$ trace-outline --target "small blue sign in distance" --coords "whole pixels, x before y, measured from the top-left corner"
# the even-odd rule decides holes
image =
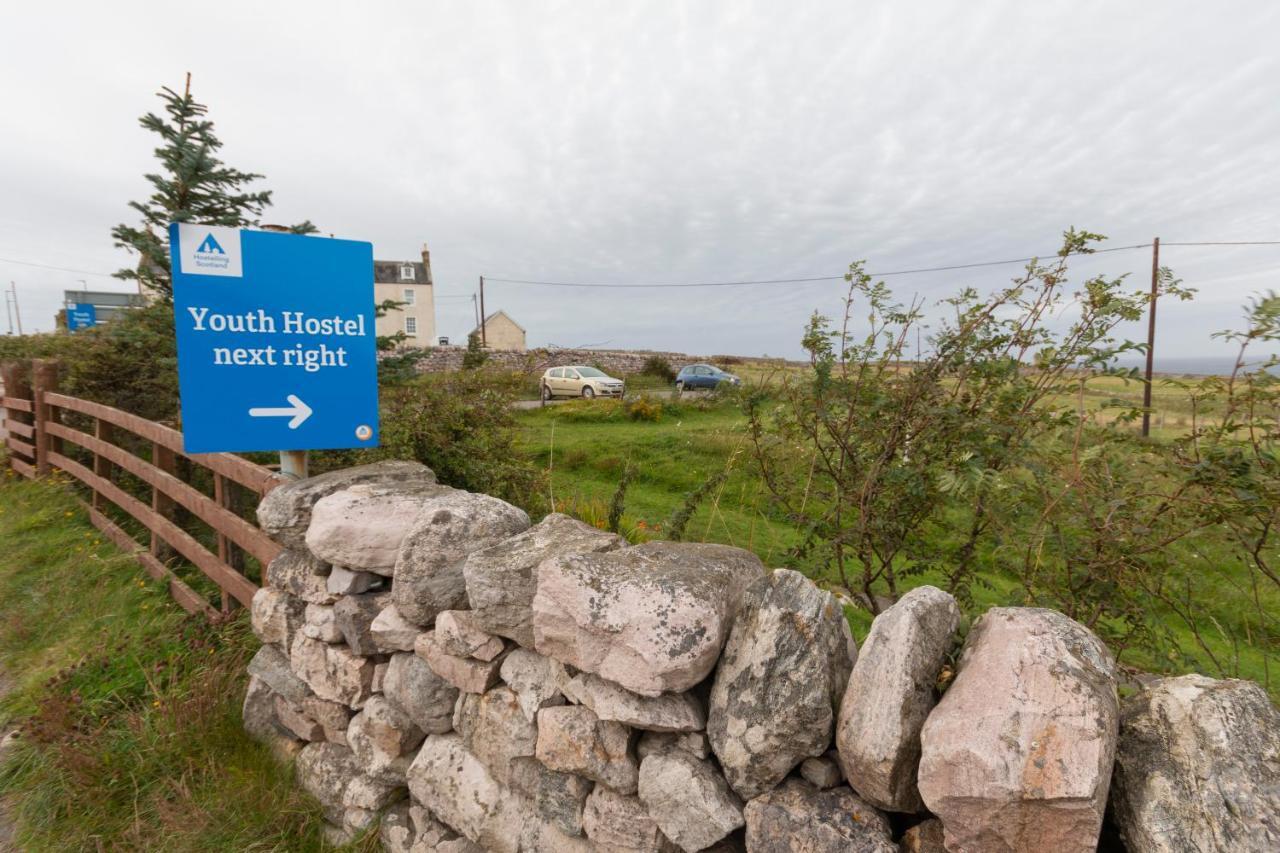
[[[75,303],[66,309],[66,319],[68,331],[76,331],[80,329],[92,327],[97,324],[96,307],[93,303]]]
[[[184,450],[190,453],[371,447],[378,445],[378,402],[372,247],[370,243],[274,232],[174,223],[169,226]]]

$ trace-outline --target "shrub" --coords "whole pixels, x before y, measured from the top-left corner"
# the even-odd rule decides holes
[[[623,405],[623,410],[629,419],[633,421],[639,421],[658,422],[663,416],[663,402],[654,398],[642,395],[626,399]]]
[[[474,370],[482,366],[488,359],[488,354],[484,349],[478,333],[472,332],[468,337],[467,347],[462,363],[463,370]]]
[[[650,355],[643,364],[639,374],[655,377],[667,383],[674,383],[677,373],[666,358],[658,355]]]

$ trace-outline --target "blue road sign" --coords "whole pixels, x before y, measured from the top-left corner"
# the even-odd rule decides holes
[[[377,446],[378,408],[372,247],[370,243],[270,232],[176,223],[169,226],[184,447],[187,452],[324,449]]]
[[[66,309],[66,319],[68,331],[73,331],[97,325],[96,308],[93,303],[75,303]]]

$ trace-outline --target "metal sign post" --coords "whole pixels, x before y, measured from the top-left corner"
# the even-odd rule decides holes
[[[187,453],[281,449],[281,471],[288,476],[306,477],[306,450],[377,446],[378,440],[378,402],[372,249],[370,243],[183,223],[170,225],[170,238],[184,446]]]

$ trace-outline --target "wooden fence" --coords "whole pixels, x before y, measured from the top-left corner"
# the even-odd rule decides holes
[[[85,503],[91,522],[120,548],[133,555],[151,577],[166,582],[173,598],[189,612],[199,612],[217,621],[238,605],[249,605],[267,565],[281,549],[237,509],[251,506],[283,480],[277,473],[233,454],[185,454],[180,431],[105,405],[58,393],[57,362],[36,360],[29,363],[13,362],[0,365],[5,391],[0,401],[11,469],[27,478],[45,477],[56,468],[78,481],[89,491]],[[195,568],[218,587],[221,599],[217,607],[173,571],[185,563]],[[130,518],[145,532],[146,543],[139,542],[124,528]],[[240,501],[240,493],[247,493],[253,502]]]

